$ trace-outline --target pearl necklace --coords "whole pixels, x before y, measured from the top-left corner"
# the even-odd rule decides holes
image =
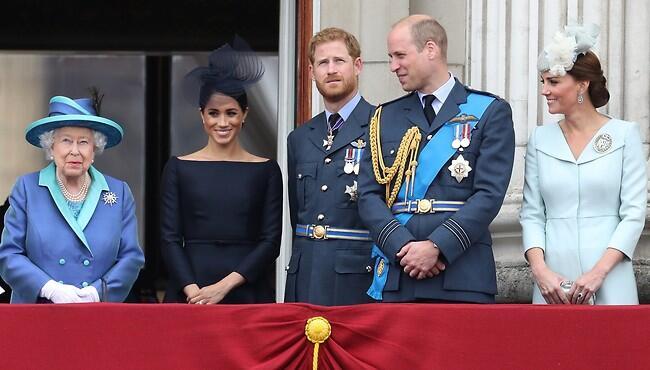
[[[75,202],[79,202],[85,199],[88,192],[89,184],[89,176],[86,174],[84,177],[84,181],[81,187],[79,193],[75,194],[70,193],[57,174],[57,182],[60,189],[65,198],[70,201]]]

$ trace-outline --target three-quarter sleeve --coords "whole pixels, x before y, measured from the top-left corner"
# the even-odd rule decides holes
[[[645,156],[643,152],[638,124],[632,122],[626,133],[623,154],[619,216],[621,220],[617,226],[609,242],[608,246],[623,252],[627,258],[632,259],[638,241],[644,227],[646,213],[647,187],[648,180],[646,172]]]
[[[162,178],[161,221],[162,255],[171,278],[178,283],[181,289],[185,286],[196,282],[195,276],[188,258],[184,251],[183,240],[183,234],[181,217],[178,170],[176,158],[171,158],[165,167]]]
[[[538,167],[537,150],[535,142],[536,130],[529,137],[525,159],[525,168],[523,200],[520,216],[520,221],[522,228],[522,232],[524,253],[528,250],[536,247],[545,250],[546,244],[546,235],[545,231],[546,219],[546,212],[545,205],[540,192],[539,174]]]
[[[273,161],[269,161],[269,173],[264,203],[260,233],[258,237],[258,241],[255,247],[242,261],[234,270],[239,273],[249,282],[254,282],[272,265],[279,254],[282,229],[283,195],[282,176],[277,162]]]

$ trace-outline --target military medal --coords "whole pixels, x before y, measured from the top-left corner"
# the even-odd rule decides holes
[[[460,145],[462,148],[466,148],[470,145],[471,129],[469,124],[463,124],[462,127],[462,138],[460,142]]]
[[[451,144],[452,148],[456,149],[460,148],[461,144],[460,135],[461,137],[461,125],[455,125],[454,130],[454,139]]]
[[[611,147],[612,145],[612,141],[613,141],[610,135],[605,133],[606,134],[600,134],[595,140],[593,146],[594,150],[599,153],[604,153],[608,151]]]
[[[350,148],[346,149],[344,172],[347,174],[351,174],[354,172],[357,176],[359,172],[359,165],[362,155],[364,149],[366,145],[365,141],[361,138],[349,144],[355,148]]]
[[[355,149],[349,148],[347,150],[346,148],[345,159],[344,172],[347,174],[351,174],[354,170],[354,160],[355,156],[354,153]]]
[[[327,135],[327,139],[323,140],[323,146],[327,149],[325,150],[330,150],[330,149],[333,144],[334,136],[331,132]]]
[[[473,122],[480,120],[473,115],[463,113],[455,117],[450,120],[449,123],[459,123],[455,128],[455,138],[452,142],[452,147],[455,149],[459,149],[459,151],[462,151],[470,145],[471,138],[471,134],[472,126],[466,122],[475,121]]]
[[[353,185],[351,186],[346,185],[346,188],[345,193],[350,196],[350,201],[355,202],[357,201],[358,197],[357,185],[357,181],[353,181]]]
[[[332,147],[335,135],[335,131],[336,131],[343,125],[344,121],[342,117],[336,113],[333,114],[337,116],[338,116],[337,120],[332,127],[328,119],[327,123],[327,127],[328,131],[327,138],[323,141],[323,145],[326,149],[326,151],[329,151]],[[330,116],[331,119],[334,116]]]
[[[463,179],[468,177],[469,173],[472,169],[469,164],[469,161],[465,160],[463,156],[459,155],[456,159],[454,159],[448,169],[453,177],[460,183]]]
[[[364,151],[363,146],[360,146],[362,147],[358,149],[354,149],[354,166],[353,170],[356,175],[360,174],[359,173],[359,171],[360,163],[363,151]]]

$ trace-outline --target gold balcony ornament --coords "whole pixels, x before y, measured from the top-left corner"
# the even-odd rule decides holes
[[[305,328],[305,334],[310,342],[314,343],[314,347],[313,356],[312,366],[313,370],[317,370],[318,366],[318,358],[319,344],[323,343],[330,337],[331,333],[331,325],[326,318],[319,316],[308,319]]]

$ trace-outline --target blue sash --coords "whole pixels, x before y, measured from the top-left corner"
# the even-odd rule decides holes
[[[459,106],[460,113],[455,117],[464,115],[477,117],[476,119],[463,122],[446,122],[424,147],[418,156],[418,165],[413,190],[413,199],[421,199],[425,197],[427,191],[435,178],[444,165],[453,155],[458,150],[451,146],[454,136],[455,126],[464,123],[468,123],[473,130],[487,108],[495,98],[486,95],[471,93],[467,97],[467,101]],[[372,252],[372,258],[376,258],[373,281],[367,292],[369,296],[376,300],[383,300],[382,294],[387,281],[389,269],[389,261],[383,252],[377,245],[373,245]],[[405,212],[395,215],[396,220],[404,226],[414,214]],[[403,202],[406,198],[406,183],[402,183],[396,202]],[[384,268],[378,269],[381,263]]]

